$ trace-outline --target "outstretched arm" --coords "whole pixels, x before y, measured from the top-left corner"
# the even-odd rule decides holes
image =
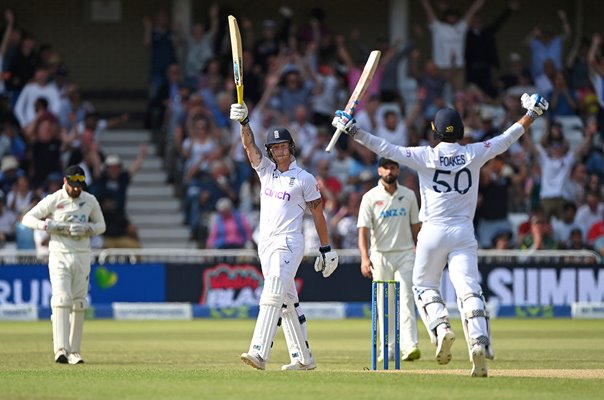
[[[14,18],[14,14],[10,9],[6,9],[4,13],[6,21],[6,27],[0,47],[0,58],[4,55],[8,46],[8,42],[13,29]]]
[[[429,24],[436,20],[435,14],[433,9],[429,1],[430,0],[422,0],[421,3],[426,13],[427,18]]]
[[[483,0],[475,0],[467,11],[465,15],[464,16],[464,21],[468,24],[469,24],[471,20],[479,9],[483,6],[485,1]]]

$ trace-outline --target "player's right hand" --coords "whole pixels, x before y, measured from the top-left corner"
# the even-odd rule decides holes
[[[230,112],[230,119],[233,120],[239,121],[240,123],[244,123],[244,122],[248,117],[248,111],[247,107],[245,103],[239,104],[240,103],[235,103],[231,105]]]
[[[372,263],[370,259],[362,259],[361,262],[361,272],[364,277],[368,278],[372,278],[372,273],[373,267]]]
[[[55,221],[48,218],[45,222],[45,229],[48,233],[55,234],[59,233],[64,234],[69,230],[69,226],[70,224],[66,222]]]
[[[335,114],[336,116],[332,122],[332,126],[338,129],[351,136],[353,136],[357,133],[358,129],[356,126],[356,122],[353,117],[349,114],[341,110],[337,110]]]
[[[328,246],[321,246],[319,249],[320,255],[316,259],[314,266],[315,271],[322,273],[323,277],[327,278],[334,272],[338,265],[338,256],[336,252],[331,249],[331,246],[327,245]]]
[[[533,113],[537,116],[542,116],[543,112],[547,110],[549,106],[547,100],[540,95],[535,93],[536,94],[529,95],[525,92],[521,97],[521,103],[523,108],[527,109],[527,115]]]

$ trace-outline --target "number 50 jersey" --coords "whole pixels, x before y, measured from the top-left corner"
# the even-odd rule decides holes
[[[417,171],[419,179],[421,202],[419,218],[422,222],[436,222],[450,224],[461,224],[473,220],[476,208],[479,184],[479,170],[487,161],[504,152],[525,132],[520,124],[516,123],[500,135],[487,141],[463,145],[456,143],[441,142],[433,148],[429,146],[411,147],[405,147],[397,146],[361,130],[355,135],[355,140],[361,143],[381,156],[398,162]]]

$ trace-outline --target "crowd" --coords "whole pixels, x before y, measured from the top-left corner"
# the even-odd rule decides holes
[[[334,248],[357,248],[357,220],[361,196],[378,181],[376,155],[342,135],[333,153],[324,152],[333,130],[330,124],[334,111],[345,105],[371,49],[382,50],[380,65],[355,115],[359,127],[399,145],[431,144],[430,124],[437,110],[448,104],[459,110],[466,128],[464,142],[487,141],[524,115],[519,100],[521,93],[542,93],[551,104],[546,117],[507,152],[486,164],[481,172],[479,201],[475,219],[476,231],[481,248],[512,249],[594,249],[604,255],[603,151],[604,101],[604,60],[599,32],[577,40],[564,12],[558,10],[559,30],[535,25],[515,53],[499,55],[496,32],[506,24],[513,24],[521,6],[518,0],[500,3],[501,13],[491,21],[483,21],[480,14],[485,0],[475,0],[466,11],[434,9],[429,0],[422,0],[428,30],[415,26],[409,38],[388,41],[379,39],[369,45],[358,28],[344,34],[327,27],[323,10],[315,7],[308,15],[296,15],[285,6],[268,19],[258,22],[238,15],[243,42],[245,98],[257,143],[262,143],[267,130],[285,126],[294,136],[299,164],[317,177]],[[182,200],[182,218],[198,246],[204,248],[240,248],[254,246],[259,210],[259,182],[243,152],[238,125],[229,119],[229,108],[234,98],[228,32],[218,27],[227,17],[217,5],[211,5],[203,23],[194,22],[189,33],[172,24],[164,11],[143,20],[144,40],[150,55],[149,105],[146,124],[154,133],[170,179]],[[64,165],[80,162],[90,178],[90,190],[98,196],[110,229],[112,217],[121,222],[118,237],[136,238],[136,230],[125,215],[126,188],[145,155],[145,148],[127,172],[115,158],[104,155],[97,142],[101,133],[124,119],[103,121],[80,95],[56,52],[48,45],[38,46],[35,38],[13,23],[13,14],[8,9],[0,56],[3,74],[0,125],[1,176],[0,233],[5,240],[19,240],[19,216],[53,187]],[[415,171],[402,167],[399,181],[419,194]],[[310,251],[320,246],[309,214],[304,245]],[[418,46],[422,36],[432,38],[431,49]],[[408,76],[399,74],[401,62],[406,64]],[[526,220],[511,217],[526,214]],[[111,164],[121,169],[112,172]]]

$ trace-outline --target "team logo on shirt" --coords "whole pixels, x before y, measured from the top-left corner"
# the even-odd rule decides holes
[[[290,177],[289,186],[292,187],[294,186],[295,178],[296,177]]]
[[[382,201],[376,201],[375,205],[377,206],[381,206],[379,207],[383,206],[384,202]]]

